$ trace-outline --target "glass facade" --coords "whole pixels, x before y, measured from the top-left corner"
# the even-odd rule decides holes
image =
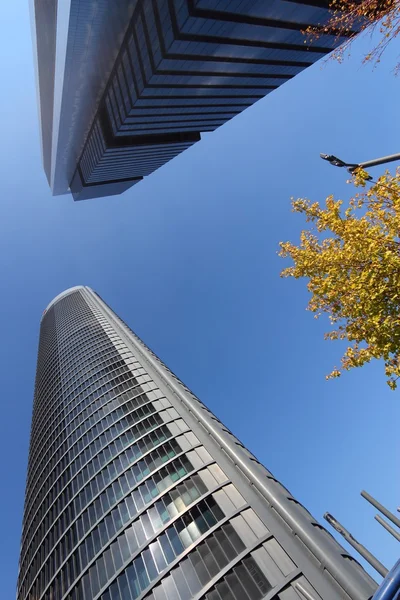
[[[46,1],[30,0],[33,5],[33,36],[35,40],[42,134],[43,161],[53,193],[58,194],[71,190],[75,200],[121,193],[200,140],[201,132],[211,132],[324,56],[344,40],[325,28],[329,17],[327,0],[298,1],[294,0],[120,0],[102,0],[96,3],[71,0]],[[321,27],[321,34],[317,42],[309,46],[303,32],[310,24]]]
[[[17,600],[191,600],[258,600],[265,597],[286,600],[346,598],[367,600],[377,586],[362,569],[256,459],[105,304],[90,288],[76,287],[61,294],[46,308],[41,324],[22,535]],[[338,567],[348,583],[345,594],[334,567]]]

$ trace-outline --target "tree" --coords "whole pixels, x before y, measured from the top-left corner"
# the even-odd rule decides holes
[[[364,58],[364,62],[370,62],[379,63],[383,53],[391,41],[400,34],[400,0],[332,0],[329,4],[332,15],[325,26],[317,25],[308,27],[305,32],[308,38],[306,43],[311,44],[327,33],[334,33],[338,38],[346,38],[343,44],[333,51],[332,56],[341,62],[346,52],[350,50],[351,45],[355,37],[363,33],[376,33],[378,42]],[[400,63],[396,67],[397,72],[400,68]]]
[[[307,308],[314,313],[317,319],[323,313],[327,314],[334,329],[325,335],[325,339],[337,339],[346,340],[350,343],[341,360],[341,369],[335,368],[326,378],[340,377],[342,370],[360,367],[374,359],[383,359],[389,386],[395,390],[400,372],[400,167],[394,176],[387,172],[367,190],[366,185],[368,174],[360,169],[353,176],[351,181],[359,190],[346,204],[330,195],[325,202],[325,207],[305,199],[292,200],[293,211],[302,214],[311,225],[309,230],[301,232],[299,245],[281,241],[279,256],[293,259],[294,265],[284,269],[281,277],[308,278],[308,289],[312,295]]]

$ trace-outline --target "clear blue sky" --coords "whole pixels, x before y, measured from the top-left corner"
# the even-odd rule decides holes
[[[138,334],[237,435],[319,520],[327,509],[340,520],[390,568],[399,555],[396,543],[373,519],[374,511],[358,494],[363,487],[394,511],[400,502],[399,476],[399,394],[387,389],[382,364],[373,365],[328,383],[323,378],[340,359],[342,347],[322,340],[327,323],[315,321],[305,309],[307,301],[305,283],[279,279],[283,262],[276,254],[279,240],[297,240],[304,222],[290,211],[290,197],[306,195],[318,201],[330,193],[347,195],[346,174],[319,160],[319,152],[334,153],[345,159],[357,161],[400,151],[398,109],[400,80],[391,73],[398,51],[398,43],[375,71],[359,65],[364,41],[354,47],[351,60],[343,64],[315,65],[193,147],[122,196],[75,203],[70,196],[51,198],[41,163],[27,0],[15,0],[2,4],[0,46],[2,90],[0,96],[1,141],[0,150],[1,188],[0,251],[2,292],[0,298],[1,339],[0,506],[2,525],[0,540],[1,599],[14,598],[15,592],[39,323],[42,310],[56,294],[75,284],[92,286]]]

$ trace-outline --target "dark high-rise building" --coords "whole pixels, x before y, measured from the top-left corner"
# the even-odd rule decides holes
[[[309,47],[302,32],[309,26],[321,24],[321,32],[329,19],[328,0],[31,0],[31,6],[44,169],[54,196],[71,191],[76,200],[121,193],[198,141],[202,132],[212,131],[328,53],[344,40],[334,32],[324,33]]]
[[[111,310],[91,288],[76,286],[55,297],[44,312],[41,323],[17,595],[17,600],[204,600],[368,600],[376,589],[376,583],[289,492]]]

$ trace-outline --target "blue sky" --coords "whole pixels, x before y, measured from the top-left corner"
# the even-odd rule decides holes
[[[364,488],[394,511],[399,503],[399,393],[387,389],[382,364],[371,365],[328,383],[323,377],[340,361],[341,345],[322,341],[328,324],[305,311],[307,300],[306,283],[280,279],[279,273],[284,264],[276,255],[279,240],[297,240],[304,222],[290,210],[290,197],[306,195],[319,201],[331,193],[347,197],[346,173],[319,160],[319,152],[332,153],[353,162],[399,151],[398,98],[399,79],[392,74],[398,50],[392,46],[377,70],[360,66],[362,51],[368,47],[367,39],[354,46],[351,59],[343,64],[317,64],[264,99],[120,197],[73,203],[71,196],[51,198],[41,163],[27,0],[15,0],[2,6],[0,53],[2,67],[0,173],[1,178],[0,261],[1,377],[0,464],[2,532],[0,539],[0,573],[2,598],[13,598],[15,592],[39,323],[42,310],[57,293],[78,283],[92,286],[194,392],[209,406],[319,520],[328,509],[389,568],[399,556],[395,541],[373,519],[374,511],[358,494]]]

